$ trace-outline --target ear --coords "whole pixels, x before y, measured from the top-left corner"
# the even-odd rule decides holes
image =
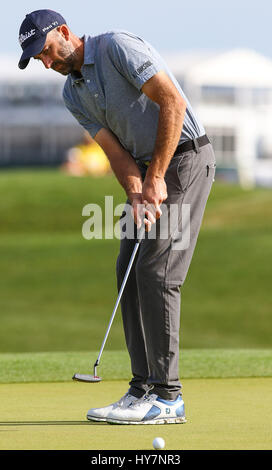
[[[64,24],[58,27],[57,28],[58,31],[65,40],[68,41],[70,36],[70,32],[69,29],[66,24]]]

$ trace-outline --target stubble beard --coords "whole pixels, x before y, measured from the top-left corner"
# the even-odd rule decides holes
[[[59,56],[63,58],[63,60],[58,60],[53,63],[51,67],[54,70],[59,73],[66,76],[74,71],[76,66],[78,62],[78,57],[76,51],[72,49],[71,45],[67,45],[62,43],[61,47],[59,51]]]

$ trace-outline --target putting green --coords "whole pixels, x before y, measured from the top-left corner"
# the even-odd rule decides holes
[[[127,381],[104,381],[98,384],[60,383],[0,384],[1,401],[0,406],[0,450],[45,449],[50,450],[71,449],[123,450],[130,449],[145,450],[152,449],[153,437],[160,436],[165,439],[167,450],[198,449],[271,449],[272,421],[271,396],[272,378],[236,378],[232,379],[188,379],[183,381],[183,392],[188,422],[182,425],[121,426],[89,422],[84,418],[89,407],[102,406],[118,399],[127,389]]]

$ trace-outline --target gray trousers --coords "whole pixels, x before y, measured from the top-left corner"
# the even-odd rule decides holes
[[[200,228],[206,204],[214,180],[215,170],[215,157],[211,144],[207,144],[196,151],[194,150],[173,157],[165,175],[165,180],[167,185],[168,197],[164,204],[164,208],[170,215],[170,208],[174,203],[179,209],[175,219],[176,227],[181,234],[184,230],[182,216],[182,208],[186,204],[190,209],[190,234],[189,243],[185,249],[179,249],[178,238],[171,232],[167,238],[161,238],[160,224],[169,224],[170,217],[161,217],[152,228],[148,238],[147,232],[140,246],[121,299],[121,309],[126,342],[131,362],[132,377],[129,392],[139,398],[153,385],[152,393],[158,394],[162,399],[174,400],[180,392],[181,386],[179,378],[179,340],[180,318],[180,288],[185,280],[193,254]],[[117,261],[117,283],[120,288],[136,240],[122,238],[120,244],[120,251]],[[137,162],[144,179],[147,168],[145,164]],[[152,230],[156,230],[156,236],[150,239]]]

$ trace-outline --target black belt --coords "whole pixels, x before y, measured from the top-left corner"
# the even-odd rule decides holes
[[[210,143],[210,141],[207,135],[206,134],[202,136],[195,139],[186,141],[179,145],[178,146],[175,151],[174,156],[176,156],[194,149],[198,154],[199,152],[199,148]],[[152,162],[150,161],[152,160],[148,161],[137,160],[138,162],[143,164],[147,166]]]
[[[179,145],[178,146],[175,151],[174,156],[187,152],[191,150],[196,150],[197,153],[199,153],[199,148],[210,143],[209,139],[206,134],[202,136],[195,139],[186,141]]]

